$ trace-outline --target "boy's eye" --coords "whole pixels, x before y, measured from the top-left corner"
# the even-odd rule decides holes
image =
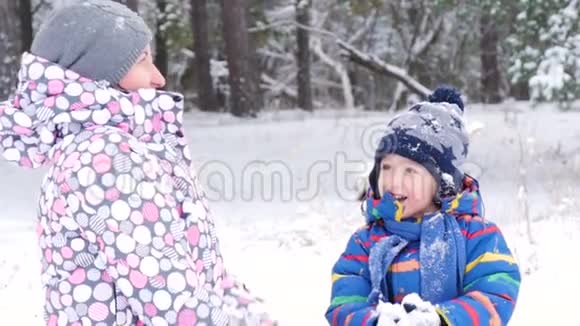
[[[392,167],[390,165],[386,164],[382,164],[382,170],[388,170]]]
[[[410,168],[406,168],[405,172],[409,174],[414,174],[418,172],[414,169],[409,167]]]

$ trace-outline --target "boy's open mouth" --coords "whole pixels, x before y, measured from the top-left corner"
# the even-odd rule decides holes
[[[407,198],[407,196],[391,193],[390,193],[395,199],[396,200],[402,202],[404,202]]]

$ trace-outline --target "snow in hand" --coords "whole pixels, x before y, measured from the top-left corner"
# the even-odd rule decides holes
[[[436,311],[434,306],[430,303],[422,300],[419,295],[415,293],[412,293],[405,296],[401,304],[393,304],[389,302],[380,302],[377,308],[377,312],[379,315],[377,326],[440,326],[440,319]]]

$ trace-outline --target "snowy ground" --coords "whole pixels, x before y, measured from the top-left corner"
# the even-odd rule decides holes
[[[388,118],[387,114],[366,114],[328,110],[311,116],[296,112],[267,114],[256,121],[242,121],[223,115],[209,115],[196,112],[187,116],[187,129],[199,174],[212,200],[227,266],[252,290],[268,300],[272,313],[285,325],[325,325],[323,315],[329,300],[330,268],[344,247],[349,234],[362,223],[359,206],[353,199],[356,195],[355,183],[365,175],[377,132]],[[519,302],[511,325],[569,325],[577,323],[577,301],[574,294],[580,293],[580,284],[575,277],[580,265],[580,240],[576,235],[580,230],[579,200],[575,198],[580,186],[580,113],[559,113],[547,107],[531,112],[523,102],[510,105],[471,108],[466,117],[473,131],[469,168],[480,180],[486,205],[486,215],[502,227],[521,265],[524,276]],[[36,255],[36,241],[34,233],[35,203],[43,171],[24,171],[0,162],[0,324],[5,325],[41,325],[42,296],[38,284],[39,264]],[[518,190],[523,181],[520,175],[523,161],[525,166],[532,240],[528,235]],[[276,174],[282,181],[251,182],[256,170],[267,179]],[[522,113],[506,113],[506,106]],[[521,159],[520,139],[525,150]]]

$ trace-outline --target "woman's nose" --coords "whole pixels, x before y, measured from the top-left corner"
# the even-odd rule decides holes
[[[164,76],[161,73],[156,66],[153,66],[153,75],[151,79],[152,87],[153,88],[163,88],[166,84],[166,80]]]

